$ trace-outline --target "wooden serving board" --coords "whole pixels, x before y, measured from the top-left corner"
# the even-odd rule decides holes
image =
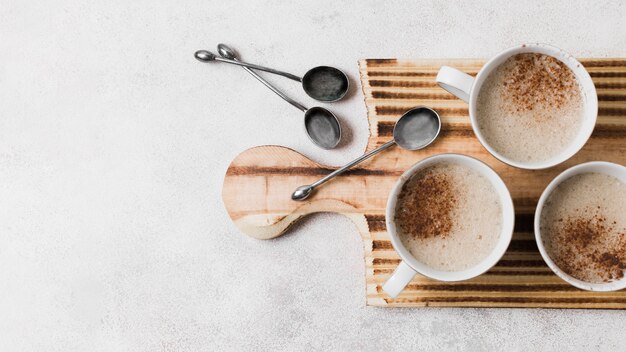
[[[450,65],[475,75],[485,61],[473,59],[400,61],[393,59],[359,61],[362,85],[370,124],[369,150],[391,139],[393,126],[398,117],[411,107],[425,105],[434,108],[442,116],[443,126],[439,139],[425,150],[412,152],[396,148],[391,148],[324,185],[306,202],[293,202],[289,196],[297,186],[308,184],[334,170],[316,163],[290,149],[277,146],[262,146],[243,151],[230,165],[224,180],[223,198],[227,211],[238,228],[247,235],[261,239],[270,239],[282,234],[301,217],[316,212],[337,212],[349,217],[355,224],[363,240],[366,271],[366,296],[368,305],[391,307],[445,306],[478,307],[626,308],[626,291],[599,293],[582,291],[571,286],[553,274],[543,261],[536,246],[533,231],[533,213],[540,194],[552,178],[571,165],[593,160],[604,160],[626,165],[626,59],[581,59],[593,78],[599,97],[599,114],[597,126],[587,145],[575,156],[559,166],[545,170],[531,171],[509,167],[492,157],[481,145],[472,133],[466,104],[438,87],[435,82],[436,73],[441,65]],[[510,189],[516,209],[515,233],[507,252],[499,263],[487,273],[468,281],[449,283],[435,281],[418,275],[397,298],[391,299],[380,288],[399,263],[399,258],[394,251],[385,228],[385,207],[389,191],[402,173],[414,163],[430,155],[449,152],[460,153],[478,158],[494,168]]]

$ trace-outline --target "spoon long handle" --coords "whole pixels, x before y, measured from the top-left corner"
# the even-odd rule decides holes
[[[379,147],[361,156],[329,174],[319,180],[315,182],[310,185],[312,187],[317,187],[328,181],[336,176],[341,174],[357,164],[365,160],[386,149],[394,145],[395,145],[395,140],[392,139]]]
[[[244,69],[249,72],[252,76],[262,83],[280,97],[289,103],[303,112],[306,112],[307,108],[302,105],[289,97],[281,91],[251,69],[247,66],[243,66],[243,70]],[[233,61],[239,62],[237,58],[233,58]]]
[[[245,67],[249,68],[263,71],[283,76],[298,82],[302,82],[302,78],[298,76],[285,72],[273,69],[258,65],[254,64],[250,64],[245,62],[233,60],[228,59],[219,57],[215,57],[214,60],[217,61],[228,63]]]

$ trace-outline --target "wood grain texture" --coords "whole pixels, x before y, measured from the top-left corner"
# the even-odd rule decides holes
[[[223,198],[228,213],[241,231],[253,237],[266,240],[281,235],[299,218],[315,212],[336,212],[349,216],[363,239],[366,270],[366,296],[368,305],[390,307],[421,307],[425,306],[460,307],[535,307],[558,308],[626,308],[626,291],[607,293],[595,293],[578,290],[556,277],[544,263],[536,247],[532,226],[534,208],[543,189],[556,175],[572,165],[593,160],[604,160],[626,165],[626,59],[586,59],[580,60],[591,74],[599,94],[599,113],[597,126],[587,145],[571,159],[553,168],[537,171],[522,170],[506,166],[487,153],[474,136],[470,124],[466,105],[437,86],[434,79],[440,65],[450,65],[475,75],[485,61],[476,59],[434,60],[419,60],[372,59],[359,61],[361,78],[370,127],[369,150],[389,140],[396,120],[409,108],[419,105],[427,105],[437,110],[443,119],[441,137],[425,150],[412,152],[393,148],[345,173],[322,187],[307,202],[293,202],[289,196],[297,186],[310,183],[330,172],[333,168],[318,164],[290,149],[276,146],[264,146],[243,151],[231,164],[224,179]],[[503,259],[488,272],[474,279],[455,283],[438,282],[418,275],[397,298],[391,299],[380,288],[398,264],[399,259],[392,247],[385,228],[385,209],[388,193],[400,175],[414,163],[430,155],[450,152],[466,154],[484,161],[496,170],[510,189],[516,209],[516,224],[513,239]]]

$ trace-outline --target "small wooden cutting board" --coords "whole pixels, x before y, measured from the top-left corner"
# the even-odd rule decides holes
[[[475,137],[470,125],[467,105],[436,85],[435,77],[440,65],[450,65],[475,75],[485,61],[473,59],[447,59],[403,61],[392,59],[368,59],[359,62],[361,78],[370,127],[368,151],[391,139],[394,122],[407,110],[420,104],[434,108],[441,116],[443,124],[440,138],[425,150],[410,152],[396,147],[386,151],[340,176],[322,187],[306,202],[291,201],[290,196],[295,187],[313,182],[334,169],[316,163],[290,149],[277,146],[262,146],[243,151],[231,164],[224,179],[223,198],[227,211],[238,228],[246,234],[259,239],[273,238],[285,233],[290,225],[303,216],[317,212],[336,212],[346,215],[354,222],[363,240],[366,271],[366,296],[368,305],[390,307],[453,306],[462,307],[535,307],[558,308],[626,308],[626,290],[606,293],[582,291],[571,286],[553,274],[543,261],[536,246],[533,231],[533,214],[540,194],[550,181],[565,169],[579,163],[595,160],[604,160],[626,165],[626,59],[580,59],[590,73],[596,86],[599,98],[599,114],[597,124],[591,139],[581,151],[565,163],[546,170],[532,171],[513,168],[498,161],[485,150]],[[428,156],[440,153],[461,153],[480,159],[495,169],[510,189],[516,212],[515,232],[511,244],[501,261],[487,273],[468,281],[449,283],[435,281],[418,275],[397,298],[391,299],[380,288],[401,261],[393,249],[385,227],[385,207],[388,194],[400,175],[414,163]]]

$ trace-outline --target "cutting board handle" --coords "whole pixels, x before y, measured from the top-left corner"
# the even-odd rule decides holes
[[[320,212],[331,212],[340,213],[348,216],[359,225],[364,222],[364,214],[356,208],[369,207],[380,207],[380,197],[370,197],[364,189],[366,177],[374,171],[358,167],[334,178],[318,190],[307,201],[295,201],[290,198],[292,193],[299,185],[311,183],[333,171],[336,168],[321,165],[312,161],[303,155],[289,148],[277,146],[262,146],[249,149],[238,155],[231,163],[225,175],[222,196],[226,210],[235,224],[243,233],[258,239],[270,239],[280,236],[297,220],[309,214]],[[388,178],[391,182],[383,182],[375,192],[386,192],[391,188],[394,178]]]

